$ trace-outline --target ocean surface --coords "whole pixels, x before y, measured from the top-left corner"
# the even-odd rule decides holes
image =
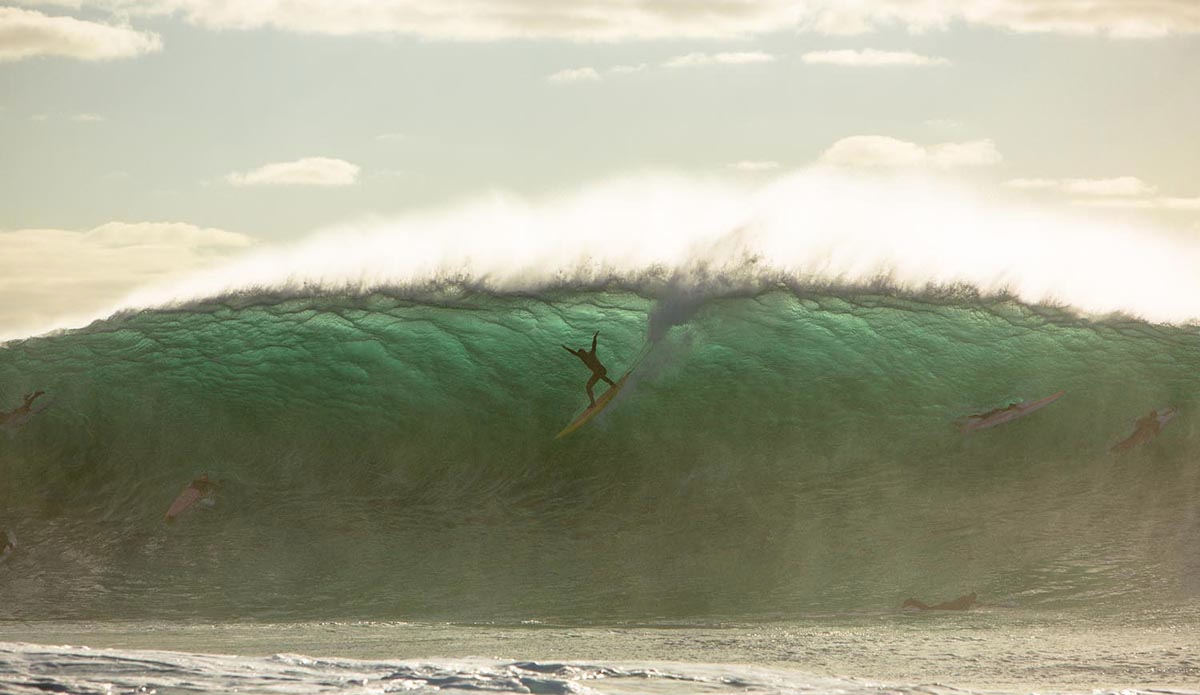
[[[252,291],[118,315],[78,329],[0,346],[0,407],[14,408],[28,391],[45,390],[49,409],[0,437],[0,524],[17,542],[0,569],[0,683],[7,692],[175,692],[268,692],[488,690],[507,692],[929,692],[933,684],[1003,690],[1187,687],[1200,683],[1200,428],[1200,334],[1193,325],[1158,325],[1119,315],[1098,316],[957,288],[906,292],[790,283],[672,292],[616,283],[503,292],[456,284],[354,293]],[[586,405],[587,369],[560,346],[586,347],[597,330],[600,357],[613,379],[632,369],[631,381],[603,414],[569,437],[554,438]],[[964,416],[1061,391],[1063,399],[1023,419],[968,435],[958,432]],[[1109,452],[1149,410],[1167,406],[1182,412],[1154,440],[1120,455]],[[184,486],[202,473],[221,483],[213,502],[167,524],[162,515]],[[969,614],[901,613],[908,596],[934,604],[973,591],[981,605]]]

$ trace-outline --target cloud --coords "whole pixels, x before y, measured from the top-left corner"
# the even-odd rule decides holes
[[[1054,191],[1074,195],[1101,196],[1144,196],[1153,194],[1156,189],[1138,178],[1130,176],[1101,179],[1068,178],[1064,179],[1028,178],[1013,179],[1005,182],[1006,186],[1026,190],[1041,190]]]
[[[897,25],[912,31],[942,29],[959,22],[1025,33],[1054,33],[1072,35],[1108,35],[1121,38],[1145,38],[1200,32],[1200,9],[1193,0],[1155,0],[1151,2],[1133,2],[1126,0],[861,0],[852,4],[835,0],[819,0],[807,3],[802,22],[805,28],[827,34],[853,35],[865,33],[884,27]]]
[[[644,63],[636,65],[618,65],[601,70],[591,67],[584,67],[561,70],[548,76],[547,80],[554,84],[567,84],[587,82],[598,82],[604,80],[604,75],[621,76],[642,72],[647,67]]]
[[[750,173],[757,173],[775,170],[780,168],[779,162],[768,160],[743,160],[729,165],[732,169],[743,172]]]
[[[105,120],[104,116],[92,113],[83,113],[73,116],[71,120],[76,122],[87,123],[101,122]]]
[[[276,185],[345,186],[356,184],[361,167],[344,160],[324,157],[310,157],[289,162],[271,163],[243,173],[236,172],[228,174],[224,179],[235,186]]]
[[[402,34],[428,40],[493,41],[517,39],[587,41],[617,41],[689,39],[733,39],[800,30],[847,36],[896,27],[916,32],[943,29],[959,22],[1014,31],[1140,38],[1200,33],[1200,10],[1194,0],[854,0],[724,0],[715,3],[690,0],[574,0],[568,3],[539,0],[323,0],[75,0],[28,1],[24,4],[52,4],[110,11],[117,16],[145,17],[177,14],[192,24],[214,29],[255,29],[267,27],[294,32],[342,35],[357,34]]]
[[[0,232],[0,244],[5,250],[0,256],[0,340],[69,325],[78,325],[78,318],[89,318],[118,305],[121,299],[139,287],[181,277],[252,247],[254,240],[242,234],[183,223],[135,223],[111,222],[83,232],[55,229],[26,229]]]
[[[483,41],[555,39],[581,42],[674,39],[736,39],[795,28],[804,3],[793,0],[725,0],[709,3],[674,0],[573,0],[569,2],[547,2],[543,0],[293,0],[286,2],[267,0],[79,0],[82,6],[99,8],[131,16],[180,15],[192,24],[214,29],[255,29],[269,27],[293,32],[341,35],[360,34],[402,34],[428,40]]]
[[[382,142],[400,142],[407,139],[407,135],[400,132],[390,132],[388,133],[383,133],[375,136],[375,140]]]
[[[60,56],[93,61],[126,58],[160,50],[163,44],[156,34],[62,16],[49,16],[37,11],[8,7],[0,7],[0,62],[16,61],[37,56]]]
[[[823,152],[819,160],[820,164],[841,167],[885,168],[924,167],[947,169],[972,166],[985,166],[999,163],[1003,158],[991,140],[981,140],[959,143],[944,143],[927,146],[883,136],[871,135],[863,135],[844,138],[836,142]]]
[[[854,50],[811,51],[802,55],[802,60],[807,64],[824,64],[857,67],[876,67],[909,66],[914,67],[947,65],[951,62],[945,58],[934,56],[926,56],[910,52],[881,51],[872,49]]]
[[[1158,196],[1158,188],[1132,176],[1124,176],[1102,179],[1068,178],[1022,178],[1005,181],[1006,186],[1022,190],[1046,191],[1076,197],[1071,201],[1073,205],[1101,208],[1162,211],[1200,211],[1200,197],[1182,197]]]
[[[565,69],[552,74],[547,77],[548,81],[555,84],[567,84],[583,82],[594,82],[602,79],[599,73],[593,67],[580,67],[582,68]]]
[[[1076,205],[1082,205],[1092,207],[1117,208],[1145,210],[1184,211],[1200,211],[1200,197],[1152,197],[1142,198],[1114,197],[1110,198],[1085,199],[1073,201]]]
[[[715,64],[734,65],[754,64],[774,62],[776,58],[769,53],[757,52],[726,52],[711,54],[696,52],[674,57],[664,62],[664,67],[673,68],[690,67]]]

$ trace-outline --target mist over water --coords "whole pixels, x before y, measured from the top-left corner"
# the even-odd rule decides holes
[[[752,293],[697,290],[683,297],[652,283],[501,293],[450,285],[356,295],[248,295],[120,316],[71,333],[10,343],[0,353],[0,396],[7,403],[38,387],[54,398],[52,408],[0,441],[0,503],[21,544],[0,578],[16,618],[409,619],[629,619],[752,618],[895,608],[909,594],[943,600],[974,589],[991,605],[1082,609],[1107,614],[1156,603],[1193,605],[1200,596],[1194,547],[1199,540],[1196,410],[1200,342],[1193,330],[1120,319],[1086,319],[1070,311],[959,292],[904,294],[779,285]],[[618,375],[643,358],[634,382],[605,414],[563,441],[552,437],[586,405],[586,370],[559,346],[583,346],[597,329],[601,360]],[[962,416],[1060,390],[1064,399],[1024,420],[963,437],[955,425]],[[216,506],[167,525],[161,516],[181,487],[203,471],[225,482]],[[1148,409],[1170,404],[1184,411],[1155,441],[1120,458],[1107,452]]]
[[[1066,305],[1097,316],[1117,312],[1156,322],[1185,323],[1200,317],[1199,243],[1194,234],[1116,220],[1102,209],[1037,207],[1012,192],[999,196],[911,171],[865,175],[813,167],[761,182],[648,174],[618,178],[535,198],[496,191],[432,209],[388,217],[365,217],[321,229],[303,241],[269,244],[196,274],[138,290],[116,304],[99,311],[81,297],[78,310],[101,320],[119,311],[178,305],[238,293],[292,294],[335,293],[363,294],[390,288],[411,292],[454,284],[483,292],[536,293],[557,288],[653,287],[657,298],[735,290],[752,293],[778,284],[925,291],[930,287],[968,286],[984,294],[1008,294],[1024,302]],[[41,332],[86,325],[84,314],[48,323]],[[30,331],[0,328],[0,340],[26,337]]]

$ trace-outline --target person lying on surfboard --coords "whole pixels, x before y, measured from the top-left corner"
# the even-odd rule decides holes
[[[997,408],[987,412],[986,413],[974,414],[967,416],[967,419],[972,420],[982,420],[1003,412],[1020,410],[1021,402],[1015,402],[1001,408]]]
[[[914,598],[907,599],[903,604],[902,608],[907,608],[912,607],[923,611],[930,610],[952,610],[963,611],[968,610],[976,603],[977,597],[977,593],[973,592],[969,594],[961,596],[953,600],[930,606]]]
[[[587,383],[586,388],[592,407],[596,405],[593,388],[598,381],[603,380],[611,386],[616,384],[607,376],[607,370],[600,362],[596,355],[598,331],[594,334],[590,352],[584,349],[574,350],[562,344],[563,348],[580,359],[592,372],[592,376]]]
[[[165,520],[169,523],[173,522],[176,518],[191,509],[196,503],[206,499],[211,500],[213,495],[220,484],[209,480],[208,474],[206,473],[195,479],[178,495],[165,515]]]
[[[1149,442],[1161,432],[1162,426],[1162,420],[1160,420],[1158,410],[1154,409],[1146,416],[1139,418],[1135,421],[1135,429],[1131,435],[1109,449],[1113,452],[1119,452],[1129,450],[1136,446]]]
[[[10,419],[21,415],[25,415],[31,412],[33,402],[45,392],[39,390],[24,396],[24,401],[22,405],[8,412],[0,412],[0,425],[6,422]]]

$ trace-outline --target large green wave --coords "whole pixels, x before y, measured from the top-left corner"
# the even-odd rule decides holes
[[[764,616],[896,607],[909,594],[940,600],[973,590],[995,605],[1121,607],[1200,598],[1196,404],[1200,341],[1193,329],[1149,325],[1129,319],[1089,319],[1061,310],[963,294],[912,296],[777,288],[752,294],[656,297],[616,287],[509,296],[448,289],[438,300],[391,295],[275,297],[264,294],[118,316],[74,332],[10,343],[0,350],[0,400],[14,407],[26,391],[46,389],[52,408],[0,439],[0,522],[16,534],[19,548],[0,569],[8,616],[20,618],[187,616],[226,618],[332,617],[485,619]],[[567,439],[553,438],[586,404],[587,369],[559,346],[584,347],[598,329],[600,356],[614,376],[638,364],[630,384],[604,414]],[[964,437],[954,423],[967,414],[1066,390],[1060,402],[1019,421]],[[166,525],[162,514],[183,485],[204,471],[224,482],[216,506]],[[1184,412],[1156,440],[1123,456],[1107,453],[1148,409],[1169,404]]]

